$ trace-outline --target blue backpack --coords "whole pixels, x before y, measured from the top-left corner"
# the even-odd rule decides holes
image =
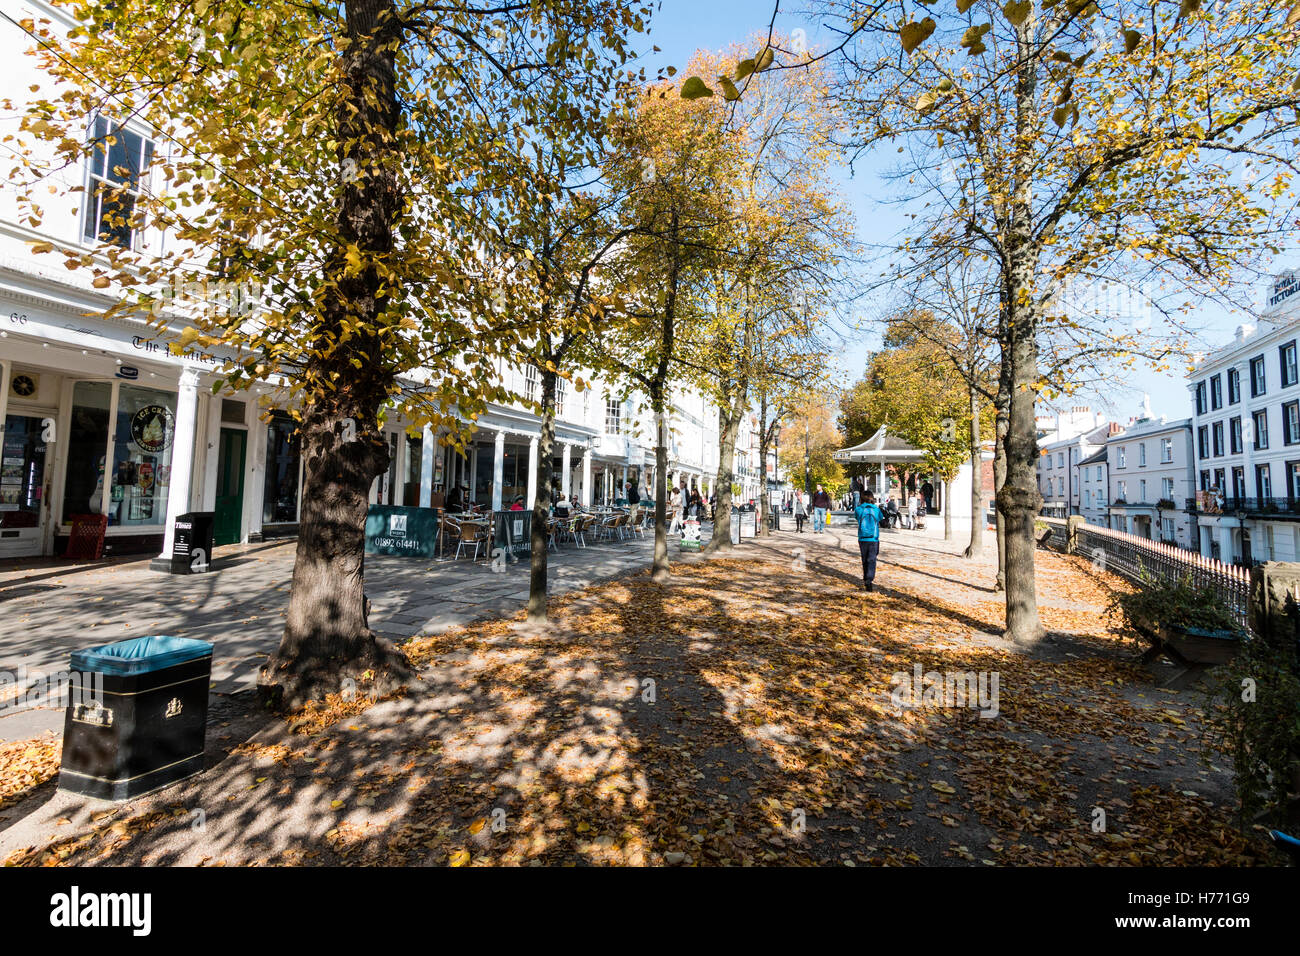
[[[863,502],[857,506],[855,510],[858,526],[858,540],[878,540],[881,515],[878,506],[874,504]]]

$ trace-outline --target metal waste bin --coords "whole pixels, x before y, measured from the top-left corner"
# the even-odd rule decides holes
[[[111,800],[130,799],[180,780],[203,770],[206,718],[213,646],[210,642],[169,636],[148,636],[75,652],[71,658],[72,680],[65,720],[59,790]]]
[[[173,533],[174,537],[170,569],[171,573],[184,574],[205,572],[210,569],[214,544],[214,512],[190,512],[178,516],[174,523]]]

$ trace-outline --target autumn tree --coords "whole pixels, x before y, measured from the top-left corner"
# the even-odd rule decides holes
[[[951,486],[962,466],[972,461],[970,435],[981,430],[978,423],[971,429],[969,392],[945,350],[916,329],[936,330],[938,323],[933,313],[904,311],[888,318],[882,348],[872,355],[864,376],[841,400],[842,418],[851,444],[864,439],[882,426],[923,453],[922,469],[944,483],[944,516],[945,538],[952,538]],[[972,479],[978,482],[980,456],[975,452]]]
[[[736,215],[732,206],[743,169],[733,130],[727,125],[722,104],[704,99],[684,99],[672,83],[649,87],[617,128],[617,150],[607,166],[607,181],[623,198],[617,216],[627,235],[607,271],[610,282],[625,291],[621,307],[625,320],[603,332],[599,343],[629,382],[642,391],[648,400],[655,430],[655,538],[652,575],[660,582],[669,576],[666,511],[671,388],[680,371],[681,333],[702,316],[699,292],[703,276],[726,254],[726,230]]]
[[[366,614],[363,531],[371,482],[389,466],[381,422],[396,415],[463,434],[487,400],[504,398],[495,364],[518,340],[518,331],[494,306],[493,235],[482,226],[482,202],[503,202],[510,184],[503,156],[529,148],[531,131],[545,124],[553,137],[587,141],[605,121],[599,102],[628,57],[627,38],[643,28],[649,8],[606,0],[537,0],[527,3],[344,0],[306,5],[286,0],[125,0],[74,5],[79,25],[65,39],[34,23],[42,42],[33,50],[57,88],[25,104],[24,131],[52,143],[68,165],[107,145],[83,135],[87,115],[148,125],[168,147],[156,157],[165,189],[131,197],[109,186],[107,198],[125,219],[157,225],[173,236],[162,255],[102,243],[97,255],[68,260],[125,292],[122,310],[157,307],[162,289],[206,275],[265,291],[256,313],[233,313],[199,302],[175,345],[223,345],[237,353],[218,386],[241,388],[268,378],[285,382],[298,420],[305,474],[295,564],[284,638],[260,676],[265,689],[289,704],[338,690],[345,676],[365,678],[375,692],[398,686],[411,674],[402,654],[370,630]],[[570,64],[581,64],[586,81],[559,89],[538,81]],[[39,214],[39,182],[29,182],[28,200]]]
[[[853,246],[848,216],[833,198],[829,180],[832,120],[820,106],[825,79],[816,67],[765,77],[771,56],[746,57],[747,52],[764,50],[768,39],[754,39],[721,55],[699,54],[687,65],[693,79],[682,88],[684,98],[727,103],[722,113],[743,166],[732,199],[733,216],[718,233],[726,248],[702,278],[700,293],[705,316],[691,327],[697,335],[681,353],[685,375],[718,407],[720,448],[713,536],[707,550],[729,550],[735,453],[741,422],[758,408],[761,472],[776,429],[788,410],[787,396],[802,393],[815,384],[826,364],[819,330],[838,293],[837,285]],[[768,505],[766,493],[760,496],[759,525],[764,522]],[[749,88],[745,96],[730,78],[734,75]]]
[[[1033,524],[1038,502],[1035,405],[1044,384],[1040,339],[1053,323],[1070,322],[1080,342],[1119,331],[1101,315],[1088,326],[1054,307],[1071,279],[1147,267],[1207,292],[1276,251],[1288,221],[1290,170],[1297,116],[1295,23],[1300,16],[1291,0],[1250,0],[1203,9],[1195,0],[1097,4],[1020,0],[1003,5],[959,0],[953,8],[935,5],[916,17],[899,7],[865,25],[848,6],[832,2],[822,9],[855,35],[846,52],[836,102],[854,122],[853,149],[901,139],[915,169],[942,170],[902,252],[926,275],[974,256],[993,264],[998,290],[999,393],[1006,415],[996,440],[1005,471],[997,497],[999,523],[1005,530],[1007,633],[1015,641],[1032,642],[1042,635],[1035,597]],[[1270,170],[1261,186],[1245,185],[1237,172],[1245,158]]]

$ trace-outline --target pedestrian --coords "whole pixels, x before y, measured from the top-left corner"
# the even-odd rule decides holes
[[[812,500],[812,506],[814,510],[814,533],[820,533],[826,529],[826,516],[831,507],[831,501],[830,497],[821,484],[817,484]]]
[[[928,514],[933,507],[932,503],[933,499],[934,487],[928,480],[922,484],[921,490],[924,500],[925,510]]]
[[[908,528],[912,530],[916,530],[917,524],[918,512],[921,499],[919,495],[910,495],[908,503]]]
[[[668,530],[668,534],[674,534],[679,532],[683,524],[682,514],[684,501],[682,492],[680,488],[674,487],[671,492],[669,503],[670,508],[672,512],[672,522]]]
[[[803,533],[804,529],[804,525],[807,515],[807,510],[804,495],[802,491],[798,491],[794,493],[793,506],[793,510],[796,521],[796,529],[797,533]]]
[[[874,580],[879,549],[879,531],[881,523],[881,512],[875,503],[873,493],[865,492],[863,501],[855,508],[855,516],[858,527],[858,538],[863,569],[864,589],[868,592],[874,591]]]
[[[626,489],[626,495],[629,506],[630,514],[630,524],[635,523],[640,510],[639,506],[641,498],[635,482],[628,482]]]

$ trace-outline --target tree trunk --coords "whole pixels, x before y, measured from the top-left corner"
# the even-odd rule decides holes
[[[550,516],[554,437],[555,401],[557,373],[544,367],[541,371],[542,402],[541,431],[537,452],[538,458],[536,465],[537,481],[531,524],[530,547],[530,581],[527,620],[529,624],[544,624],[548,617],[548,558],[546,526]]]
[[[1033,643],[1043,636],[1036,605],[1034,523],[1039,495],[1036,468],[1038,454],[1035,409],[1036,391],[1031,387],[1037,376],[1037,351],[1030,305],[1012,305],[1009,332],[1009,349],[1011,388],[1008,405],[1007,428],[1003,441],[1005,452],[1005,479],[998,501],[1000,522],[1005,524],[1005,579],[1007,636],[1017,643]]]
[[[980,434],[980,408],[979,393],[972,386],[969,390],[971,420],[970,439],[971,467],[971,516],[970,541],[963,555],[967,558],[976,558],[982,555],[984,523],[982,491],[982,444]]]
[[[716,481],[717,504],[714,510],[712,537],[703,550],[707,552],[727,551],[733,548],[730,535],[735,451],[741,415],[736,413],[736,403],[724,403],[719,409],[720,431],[720,457]]]
[[[277,705],[292,708],[347,688],[347,679],[359,693],[389,693],[410,679],[412,672],[402,652],[368,628],[368,601],[364,592],[364,530],[371,484],[389,465],[388,449],[376,426],[356,441],[346,442],[345,418],[310,409],[301,429],[304,460],[304,480],[298,537],[286,624],[279,647],[259,674],[259,687]],[[370,671],[373,679],[362,686],[362,675]]]
[[[769,515],[769,492],[766,474],[766,463],[770,437],[767,419],[768,403],[765,389],[760,399],[760,414],[759,418],[760,432],[759,438],[760,450],[759,474],[760,488],[756,517],[755,537],[761,537],[768,534],[767,520]]]
[[[670,576],[668,549],[666,512],[667,500],[668,424],[664,408],[665,404],[661,395],[656,413],[657,430],[655,487],[654,491],[655,533],[653,567],[651,578],[657,583],[666,582]]]
[[[1014,182],[1003,259],[1002,306],[1005,376],[1008,387],[1007,428],[1003,441],[1005,448],[1005,481],[999,497],[999,517],[1005,524],[1005,583],[1007,636],[1016,643],[1031,644],[1043,637],[1036,604],[1034,523],[1039,497],[1036,467],[1038,455],[1035,406],[1037,395],[1039,309],[1035,275],[1038,256],[1032,229],[1032,188],[1035,172],[1026,149],[1020,146],[1015,155]],[[1015,88],[1016,127],[1019,143],[1027,142],[1037,123],[1036,76],[1031,57],[1023,52],[1030,46],[1032,25],[1028,19],[1017,28],[1017,47],[1022,53]]]
[[[364,583],[364,530],[371,484],[388,467],[389,456],[378,421],[378,411],[387,398],[394,376],[380,364],[382,349],[375,331],[387,306],[383,277],[373,265],[352,272],[346,258],[352,245],[365,256],[389,254],[404,202],[396,174],[401,158],[391,145],[400,121],[395,68],[402,31],[391,0],[348,0],[345,7],[348,44],[343,54],[346,89],[337,117],[339,219],[339,243],[323,269],[333,281],[322,305],[318,345],[321,361],[308,371],[301,428],[304,480],[295,563],[285,628],[279,648],[259,673],[259,687],[273,703],[293,707],[347,688],[380,695],[408,681],[413,673],[403,654],[369,629]]]

